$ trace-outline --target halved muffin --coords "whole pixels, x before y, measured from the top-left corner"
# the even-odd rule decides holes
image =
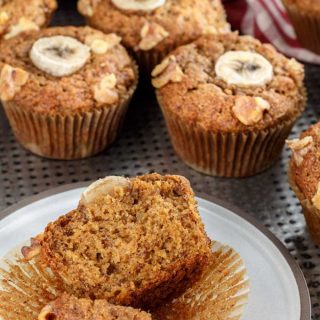
[[[129,307],[117,306],[110,304],[105,300],[97,300],[93,301],[89,299],[80,299],[64,294],[62,296],[45,306],[40,313],[37,320],[110,320],[151,320],[151,315],[145,312]]]
[[[204,226],[199,215],[194,194],[187,179],[180,176],[162,176],[158,174],[149,174],[131,179],[119,177],[108,177],[93,184],[83,193],[78,208],[61,217],[56,221],[48,225],[43,234],[33,241],[32,246],[23,248],[23,253],[27,260],[37,255],[43,264],[51,269],[66,285],[68,292],[77,296],[98,299],[105,299],[112,303],[145,308],[150,308],[177,296],[197,280],[208,263],[211,255],[210,242],[204,230]]]

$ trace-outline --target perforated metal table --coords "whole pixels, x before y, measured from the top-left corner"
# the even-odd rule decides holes
[[[32,195],[56,186],[74,182],[92,180],[107,175],[121,175],[132,176],[154,171],[161,173],[172,173],[184,175],[191,180],[194,191],[209,193],[243,209],[258,219],[282,241],[297,261],[302,269],[307,280],[311,295],[313,307],[313,319],[320,319],[320,248],[314,245],[306,230],[304,218],[298,201],[288,186],[286,173],[289,151],[285,149],[278,163],[265,172],[254,177],[243,179],[231,179],[215,178],[203,175],[192,170],[182,163],[175,154],[170,143],[163,119],[151,89],[146,97],[145,83],[143,89],[140,88],[132,103],[120,138],[109,148],[101,154],[92,158],[78,161],[56,161],[39,158],[24,150],[15,140],[5,116],[0,109],[0,211],[27,196]],[[306,111],[293,130],[292,138],[318,119],[320,114],[320,67],[310,65],[306,65],[306,83],[308,88],[309,100]],[[77,14],[75,10],[75,1],[60,1],[60,9],[52,23],[56,25],[74,24],[78,25],[84,22]],[[138,94],[143,90],[143,96]]]

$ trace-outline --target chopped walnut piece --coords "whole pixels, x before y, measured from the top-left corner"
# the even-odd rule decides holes
[[[184,74],[177,62],[175,56],[170,56],[162,61],[162,63],[155,67],[153,71],[152,72],[152,76],[155,77],[152,81],[153,86],[158,89],[164,86],[170,82],[178,82],[182,81]]]
[[[289,148],[293,151],[292,155],[296,165],[299,166],[302,164],[304,156],[309,152],[313,146],[313,139],[311,136],[307,136],[302,139],[298,139],[288,140],[286,142]]]
[[[18,24],[11,26],[10,31],[3,37],[6,39],[10,39],[14,37],[23,32],[28,31],[34,30],[37,31],[40,29],[38,25],[32,21],[24,17],[21,17],[19,20]]]
[[[120,43],[122,39],[118,36],[116,34],[112,34],[104,35],[97,34],[93,35],[90,35],[86,37],[85,42],[92,50],[94,53],[99,54],[105,54],[106,52],[114,47]]]
[[[119,100],[119,96],[117,91],[113,90],[116,86],[117,82],[116,76],[114,74],[110,74],[106,76],[105,76],[98,84],[94,86],[94,97],[97,102],[102,103],[111,104],[115,103]]]
[[[142,28],[140,33],[141,37],[141,42],[140,40],[139,47],[140,49],[145,51],[149,50],[153,48],[170,34],[163,28],[163,27],[156,23],[152,23],[146,22]]]
[[[100,1],[101,0],[80,0],[78,3],[78,8],[79,12],[85,16],[92,17],[94,13],[94,10],[96,6]]]
[[[32,259],[40,254],[41,250],[41,244],[42,234],[35,238],[31,238],[31,245],[22,247],[21,252],[25,260],[28,261],[32,260]]]
[[[25,71],[19,68],[15,68],[9,65],[5,65],[2,69],[1,71],[0,78],[0,99],[3,101],[8,101],[13,99],[17,92],[18,93],[21,89],[24,84],[25,85],[28,80],[29,76],[29,74]]]
[[[234,114],[239,121],[245,125],[253,125],[257,123],[262,120],[263,116],[265,110],[270,110],[270,105],[267,101],[262,98],[258,97],[238,96],[237,95],[235,103],[232,110]]]
[[[320,183],[318,183],[317,188],[317,190],[315,194],[312,199],[312,202],[316,208],[320,210]]]

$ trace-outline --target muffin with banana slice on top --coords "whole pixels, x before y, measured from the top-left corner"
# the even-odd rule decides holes
[[[112,143],[119,133],[128,105],[137,85],[138,73],[136,65],[120,42],[121,38],[114,34],[106,34],[88,27],[59,27],[24,33],[12,39],[0,44],[0,97],[13,131],[19,142],[27,149],[40,156],[57,159],[74,159],[87,157],[96,154]]]
[[[231,33],[225,34],[204,36],[192,43],[178,48],[166,57],[152,72],[154,86],[157,90],[157,98],[164,115],[174,148],[180,157],[191,167],[206,174],[230,177],[243,177],[257,174],[270,166],[277,160],[286,139],[293,125],[305,107],[306,93],[303,82],[304,78],[304,67],[293,59],[288,59],[278,52],[270,44],[262,44],[254,38]]]
[[[23,32],[34,30],[39,30],[44,27],[45,27],[50,23],[52,16],[54,12],[57,8],[57,4],[56,0],[0,0],[0,39],[10,39],[14,37]]]
[[[112,32],[119,34],[123,40],[123,44],[134,52],[139,62],[146,70],[151,72],[152,68],[161,61],[164,56],[178,46],[192,41],[204,33],[209,33],[230,32],[230,27],[226,20],[225,12],[220,0],[111,0],[79,0],[78,4],[78,8],[81,14],[85,16],[88,24],[107,33]]]
[[[292,155],[288,170],[289,183],[300,202],[302,207],[309,231],[315,243],[320,245],[320,160],[319,156],[320,148],[320,121],[314,125],[310,126],[307,130],[300,135],[300,138],[287,141],[287,144],[292,151]]]

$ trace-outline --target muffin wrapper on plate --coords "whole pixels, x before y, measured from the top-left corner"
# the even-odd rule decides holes
[[[283,1],[295,30],[299,41],[304,47],[313,51],[320,54],[320,15],[316,16],[316,13],[314,14],[307,12],[301,12],[296,6],[292,5],[286,4],[286,1]]]
[[[249,295],[249,282],[246,269],[240,255],[231,248],[214,242],[211,262],[199,281],[181,296],[161,307],[152,314],[154,320],[186,320],[207,319],[235,320],[240,319]],[[58,282],[51,272],[43,268],[37,261],[31,262],[20,262],[18,256],[14,255],[1,265],[0,274],[0,317],[4,315],[6,320],[31,320],[36,319],[38,314],[45,305],[55,299],[65,291],[62,283]]]
[[[123,103],[120,105],[102,107],[89,112],[85,112],[72,115],[50,115],[27,111],[12,102],[3,103],[4,108],[15,136],[20,143],[28,150],[36,154],[47,158],[68,160],[84,158],[94,155],[100,152],[113,142],[120,132],[126,112],[132,96],[136,87],[136,83],[129,92]]]
[[[289,164],[288,173],[288,178],[290,186],[299,200],[301,204],[307,225],[312,238],[314,242],[318,245],[320,245],[320,210],[316,208],[310,200],[306,198],[299,188],[295,182],[293,172],[292,174],[291,164]]]
[[[188,165],[196,170],[209,175],[225,177],[244,177],[256,174],[270,167],[278,158],[295,121],[295,119],[264,130],[234,133],[212,132],[205,129],[195,124],[187,123],[170,111],[165,108],[158,96],[158,100],[164,114],[172,143],[175,150],[182,160]]]

